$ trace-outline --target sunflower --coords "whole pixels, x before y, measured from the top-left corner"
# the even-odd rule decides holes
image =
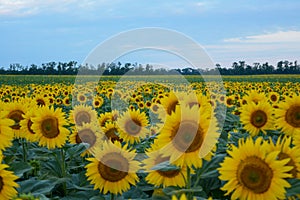
[[[21,128],[20,123],[20,121],[24,119],[23,116],[27,111],[27,103],[29,102],[20,101],[16,101],[18,102],[14,102],[8,103],[6,104],[4,110],[7,111],[7,115],[6,117],[13,120],[14,121],[14,125],[10,126],[13,130],[13,135],[14,133],[15,138],[20,138],[22,134],[20,133],[22,133],[20,129]]]
[[[100,128],[97,128],[97,125],[93,124],[85,124],[84,122],[83,126],[79,126],[73,129],[72,133],[69,138],[69,142],[72,144],[76,144],[85,143],[89,145],[88,149],[81,155],[83,156],[90,152],[91,153],[93,153],[97,148],[101,148],[102,141],[100,136],[102,135],[100,131]]]
[[[280,153],[278,155],[278,160],[282,160],[288,158],[290,159],[288,163],[285,165],[294,167],[288,172],[291,174],[292,174],[292,178],[300,178],[300,149],[296,147],[291,147],[292,139],[291,137],[284,137],[282,138],[278,138],[278,139],[275,145],[271,139],[270,138],[270,142],[268,146],[269,148],[268,152],[276,151],[280,151]]]
[[[218,169],[220,174],[219,179],[223,181],[229,181],[220,189],[227,191],[226,195],[232,194],[230,199],[281,199],[285,199],[285,188],[290,187],[290,184],[284,179],[292,176],[288,172],[293,168],[285,165],[289,162],[289,159],[277,160],[277,156],[279,155],[279,151],[275,151],[268,153],[265,147],[262,143],[262,139],[260,136],[254,143],[252,138],[247,138],[246,140],[240,139],[238,147],[233,146],[231,151],[228,151],[229,156],[225,158]]]
[[[65,96],[67,97],[64,97],[62,101],[63,101],[64,106],[70,106],[71,104],[71,98],[70,100],[69,96]]]
[[[104,127],[107,122],[113,121],[113,116],[111,112],[104,112],[106,113],[101,113],[98,119],[99,125],[102,127]]]
[[[5,170],[5,168],[8,168],[9,166],[4,164],[0,164],[0,199],[11,199],[17,195],[18,193],[16,189],[15,188],[20,186],[15,182],[18,178],[19,178],[10,171]]]
[[[121,194],[126,191],[130,190],[130,184],[135,186],[139,179],[136,173],[139,168],[139,162],[134,160],[136,153],[132,151],[128,151],[126,145],[122,148],[119,142],[112,143],[111,140],[103,143],[103,150],[95,151],[95,158],[87,158],[90,163],[84,167],[87,169],[86,175],[88,180],[94,185],[94,189],[98,189],[104,194],[109,192],[113,194]]]
[[[114,140],[115,142],[116,140],[121,142],[124,140],[120,138],[117,133],[118,133],[118,131],[117,127],[114,123],[110,122],[107,122],[103,128],[102,130],[103,130],[104,135],[102,139],[105,140],[111,140],[114,144]]]
[[[180,166],[186,165],[189,167],[194,166],[198,168],[202,166],[202,158],[206,156],[212,149],[218,140],[219,134],[217,131],[217,120],[204,105],[200,107],[194,105],[191,109],[189,106],[182,106],[181,108],[178,106],[171,116],[167,116],[165,123],[160,133],[157,138],[154,142],[158,144],[162,150],[165,156],[170,156],[170,162],[175,165]]]
[[[161,101],[160,99],[161,104],[163,107],[164,108],[160,110],[159,114],[161,118],[164,118],[166,114],[167,115],[171,115],[173,111],[174,112],[175,112],[176,106],[179,105],[180,101],[179,98],[182,97],[178,95],[180,94],[173,92],[171,92],[166,95],[167,96],[162,96]]]
[[[143,160],[143,162],[145,170],[148,174],[145,179],[148,183],[153,184],[153,185],[158,187],[162,185],[163,187],[174,186],[183,187],[186,185],[187,175],[187,168],[186,166],[180,167],[178,167],[174,169],[165,171],[166,170],[153,170],[153,167],[157,166],[157,165],[162,163],[168,161],[170,157],[165,157],[159,150],[159,148],[153,148],[153,147],[145,154],[149,157],[147,159]]]
[[[38,141],[37,134],[32,130],[32,126],[33,122],[32,123],[32,118],[35,117],[35,113],[38,108],[36,105],[33,107],[31,107],[31,109],[27,111],[24,115],[22,115],[24,119],[20,122],[20,126],[21,126],[20,130],[22,134],[23,137],[27,140],[31,142],[36,142]]]
[[[253,103],[255,102],[251,102],[247,104],[242,106],[240,110],[240,119],[242,124],[244,125],[244,129],[248,131],[251,135],[252,136],[257,136],[261,130],[263,133],[267,133],[264,131],[273,129],[272,108],[272,106],[267,102],[260,102],[257,104]]]
[[[275,124],[277,128],[281,129],[281,130],[284,134],[291,135],[299,135],[300,133],[300,96],[296,96],[292,98],[287,97],[284,102],[280,102],[278,105],[278,110],[277,108],[274,112],[275,120]]]
[[[0,151],[3,150],[8,147],[12,146],[12,141],[14,137],[13,132],[13,131],[10,127],[16,123],[12,120],[4,117],[8,114],[4,111],[0,111]]]
[[[98,96],[94,98],[93,101],[93,107],[95,108],[99,108],[103,105],[104,101],[102,97],[100,96]]]
[[[116,124],[117,122],[119,133],[119,137],[123,139],[124,141],[129,143],[132,144],[140,141],[140,138],[145,138],[147,134],[148,130],[146,128],[149,124],[146,114],[144,112],[140,112],[140,110],[127,110],[123,115],[118,118]]]
[[[248,94],[243,97],[242,100],[246,101],[248,105],[250,102],[254,102],[256,104],[260,102],[264,102],[268,101],[268,99],[265,94],[265,93],[260,92],[256,90],[250,90],[252,91],[248,92]]]
[[[48,149],[52,149],[56,147],[62,147],[65,143],[69,133],[69,130],[64,127],[68,125],[67,121],[63,112],[61,108],[57,108],[55,111],[53,107],[50,108],[46,107],[40,107],[36,112],[36,116],[32,118],[32,130],[37,134],[38,142],[39,140],[39,145],[43,146],[47,146]]]
[[[37,95],[33,98],[33,99],[36,105],[39,106],[49,106],[49,102],[48,98],[43,96],[44,95],[39,94]]]
[[[269,101],[272,103],[277,103],[279,101],[280,97],[280,95],[276,92],[270,92],[268,95]]]
[[[85,94],[83,93],[78,93],[77,96],[77,101],[80,103],[85,103],[87,100],[87,98]]]
[[[87,106],[82,104],[80,105],[78,105],[74,106],[73,110],[70,111],[69,119],[71,123],[75,124],[75,126],[82,126],[84,122],[85,123],[96,123],[97,121],[97,113],[91,106]]]

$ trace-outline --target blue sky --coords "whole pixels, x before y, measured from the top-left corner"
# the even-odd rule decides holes
[[[219,63],[223,66],[228,67],[235,61],[243,60],[250,64],[257,62],[268,62],[274,65],[281,60],[300,61],[300,1],[296,0],[285,1],[281,0],[274,0],[270,1],[264,0],[200,0],[174,1],[168,0],[162,1],[102,0],[0,0],[0,29],[1,33],[0,44],[0,67],[5,67],[12,63],[19,63],[23,65],[39,64],[52,61],[63,62],[74,60],[81,64],[92,50],[98,45],[109,38],[121,32],[144,27],[156,27],[169,29],[180,32],[193,39],[203,47],[214,63]],[[156,63],[177,67],[184,65],[177,57],[145,51],[123,57],[120,62]]]

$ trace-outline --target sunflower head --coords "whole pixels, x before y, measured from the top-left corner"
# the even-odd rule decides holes
[[[78,105],[74,107],[72,111],[71,109],[70,116],[70,121],[76,125],[77,126],[82,126],[84,122],[85,123],[93,123],[97,122],[97,112],[94,110],[93,110],[91,106],[82,105]]]
[[[285,166],[289,159],[281,160],[277,160],[279,151],[268,152],[267,148],[265,146],[261,137],[258,137],[254,143],[253,138],[247,138],[246,140],[240,139],[238,148],[233,145],[232,150],[227,151],[230,157],[226,157],[218,170],[220,174],[220,180],[229,181],[220,189],[227,191],[226,196],[231,193],[231,199],[259,199],[257,198],[266,199],[285,199],[285,188],[290,187],[290,184],[284,179],[292,176],[287,173],[293,167]]]
[[[98,150],[95,153],[95,158],[91,158],[87,159],[92,162],[86,166],[87,170],[86,176],[87,175],[92,184],[95,184],[95,189],[99,188],[101,192],[105,194],[108,192],[115,194],[121,194],[125,191],[130,190],[130,184],[135,185],[138,180],[138,175],[137,177],[136,172],[139,168],[139,163],[134,160],[135,153],[127,150],[127,146],[123,146],[118,142],[113,143],[109,141],[108,142],[104,142],[102,151]]]

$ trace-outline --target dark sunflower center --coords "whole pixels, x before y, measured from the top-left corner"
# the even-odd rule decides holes
[[[260,128],[264,126],[267,122],[268,118],[267,119],[267,115],[264,111],[260,110],[258,110],[254,111],[251,115],[251,124],[257,128]]]
[[[35,133],[32,129],[31,127],[33,123],[31,120],[28,120],[27,124],[27,128],[28,130],[31,134],[35,134]]]
[[[278,154],[278,160],[282,160],[288,158],[290,158],[289,162],[285,165],[290,166],[292,166],[293,167],[290,172],[292,174],[293,178],[297,178],[297,168],[295,163],[288,154],[281,152]]]
[[[187,152],[185,153],[193,152],[199,149],[203,143],[204,135],[203,131],[199,125],[192,121],[183,121],[179,126],[179,127],[174,130],[171,136],[173,144],[174,144],[175,148],[182,152]]]
[[[233,99],[229,98],[226,100],[227,105],[233,105],[234,103],[233,104]]]
[[[119,181],[126,177],[128,173],[129,167],[129,163],[127,159],[120,154],[115,152],[114,152],[104,155],[103,157],[100,161],[98,165],[98,171],[102,178],[104,178],[106,181],[115,182]]]
[[[80,95],[79,97],[79,101],[85,101],[86,98],[84,97],[86,96]]]
[[[38,106],[45,106],[46,104],[44,100],[42,99],[37,99],[36,101]]]
[[[131,119],[127,121],[125,125],[125,129],[128,134],[131,135],[135,136],[135,135],[139,134],[139,133],[141,129],[141,122],[136,119]]]
[[[273,93],[270,97],[271,101],[276,102],[277,100],[277,96],[274,94]]]
[[[77,113],[75,117],[75,123],[80,126],[84,125],[82,124],[85,123],[90,123],[91,121],[91,117],[89,113],[85,111],[81,111]]]
[[[20,129],[20,125],[19,122],[24,119],[22,116],[24,113],[23,111],[19,110],[15,110],[11,111],[8,115],[8,118],[12,119],[13,121],[14,119],[15,124],[10,127],[13,129],[18,130]]]
[[[171,178],[176,177],[180,172],[180,170],[178,169],[174,170],[170,170],[166,171],[158,170],[157,171],[161,176]],[[155,161],[155,165],[157,165],[161,163],[169,160],[169,157],[166,157],[158,156]]]
[[[112,141],[113,142],[116,140],[120,140],[120,139],[116,133],[117,132],[116,128],[112,128],[108,130],[105,134],[105,135],[107,138],[108,139]]]
[[[57,137],[59,134],[59,127],[58,120],[54,117],[51,117],[44,119],[41,124],[42,135],[47,138],[51,138],[50,139]]]
[[[247,158],[239,164],[238,168],[237,175],[238,180],[242,185],[255,193],[259,194],[268,191],[272,182],[273,174],[273,172],[271,168],[261,159],[255,156],[252,156]]]
[[[3,179],[0,175],[0,193],[1,193],[4,185],[3,180]]]
[[[300,127],[300,106],[291,106],[287,111],[285,117],[286,122],[292,126],[297,128]]]
[[[85,143],[87,143],[91,146],[90,147],[94,145],[96,143],[96,139],[97,139],[95,134],[92,130],[87,128],[88,129],[84,129],[78,132],[78,139],[75,141],[81,143],[81,142]],[[78,141],[82,141],[80,142]]]

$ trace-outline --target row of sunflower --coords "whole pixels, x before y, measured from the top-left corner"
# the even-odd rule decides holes
[[[40,198],[75,198],[88,199],[94,196],[132,198],[175,198],[181,196],[191,199],[195,197],[223,199],[280,199],[296,197],[299,174],[300,168],[299,132],[300,122],[300,98],[293,87],[288,83],[282,91],[277,87],[271,88],[268,84],[262,83],[255,84],[226,82],[224,86],[227,91],[227,96],[218,85],[211,83],[193,83],[189,86],[176,84],[176,92],[169,89],[175,87],[165,84],[152,84],[139,82],[132,86],[132,82],[122,84],[122,87],[116,89],[116,83],[109,81],[97,85],[89,83],[75,87],[61,84],[55,85],[26,85],[22,88],[15,86],[2,86],[0,93],[1,97],[0,146],[4,156],[0,177],[0,192],[4,199],[9,199],[17,196],[16,186],[20,193],[33,192],[28,189],[23,189],[36,182],[51,184],[50,189],[32,193]],[[19,163],[19,159],[30,164],[30,170],[22,169],[19,178],[11,172],[3,169],[10,167],[14,172],[14,162]],[[21,151],[20,158],[11,154]],[[240,91],[241,84],[246,87]],[[76,148],[83,144],[85,148]],[[127,88],[135,88],[132,92]]]

